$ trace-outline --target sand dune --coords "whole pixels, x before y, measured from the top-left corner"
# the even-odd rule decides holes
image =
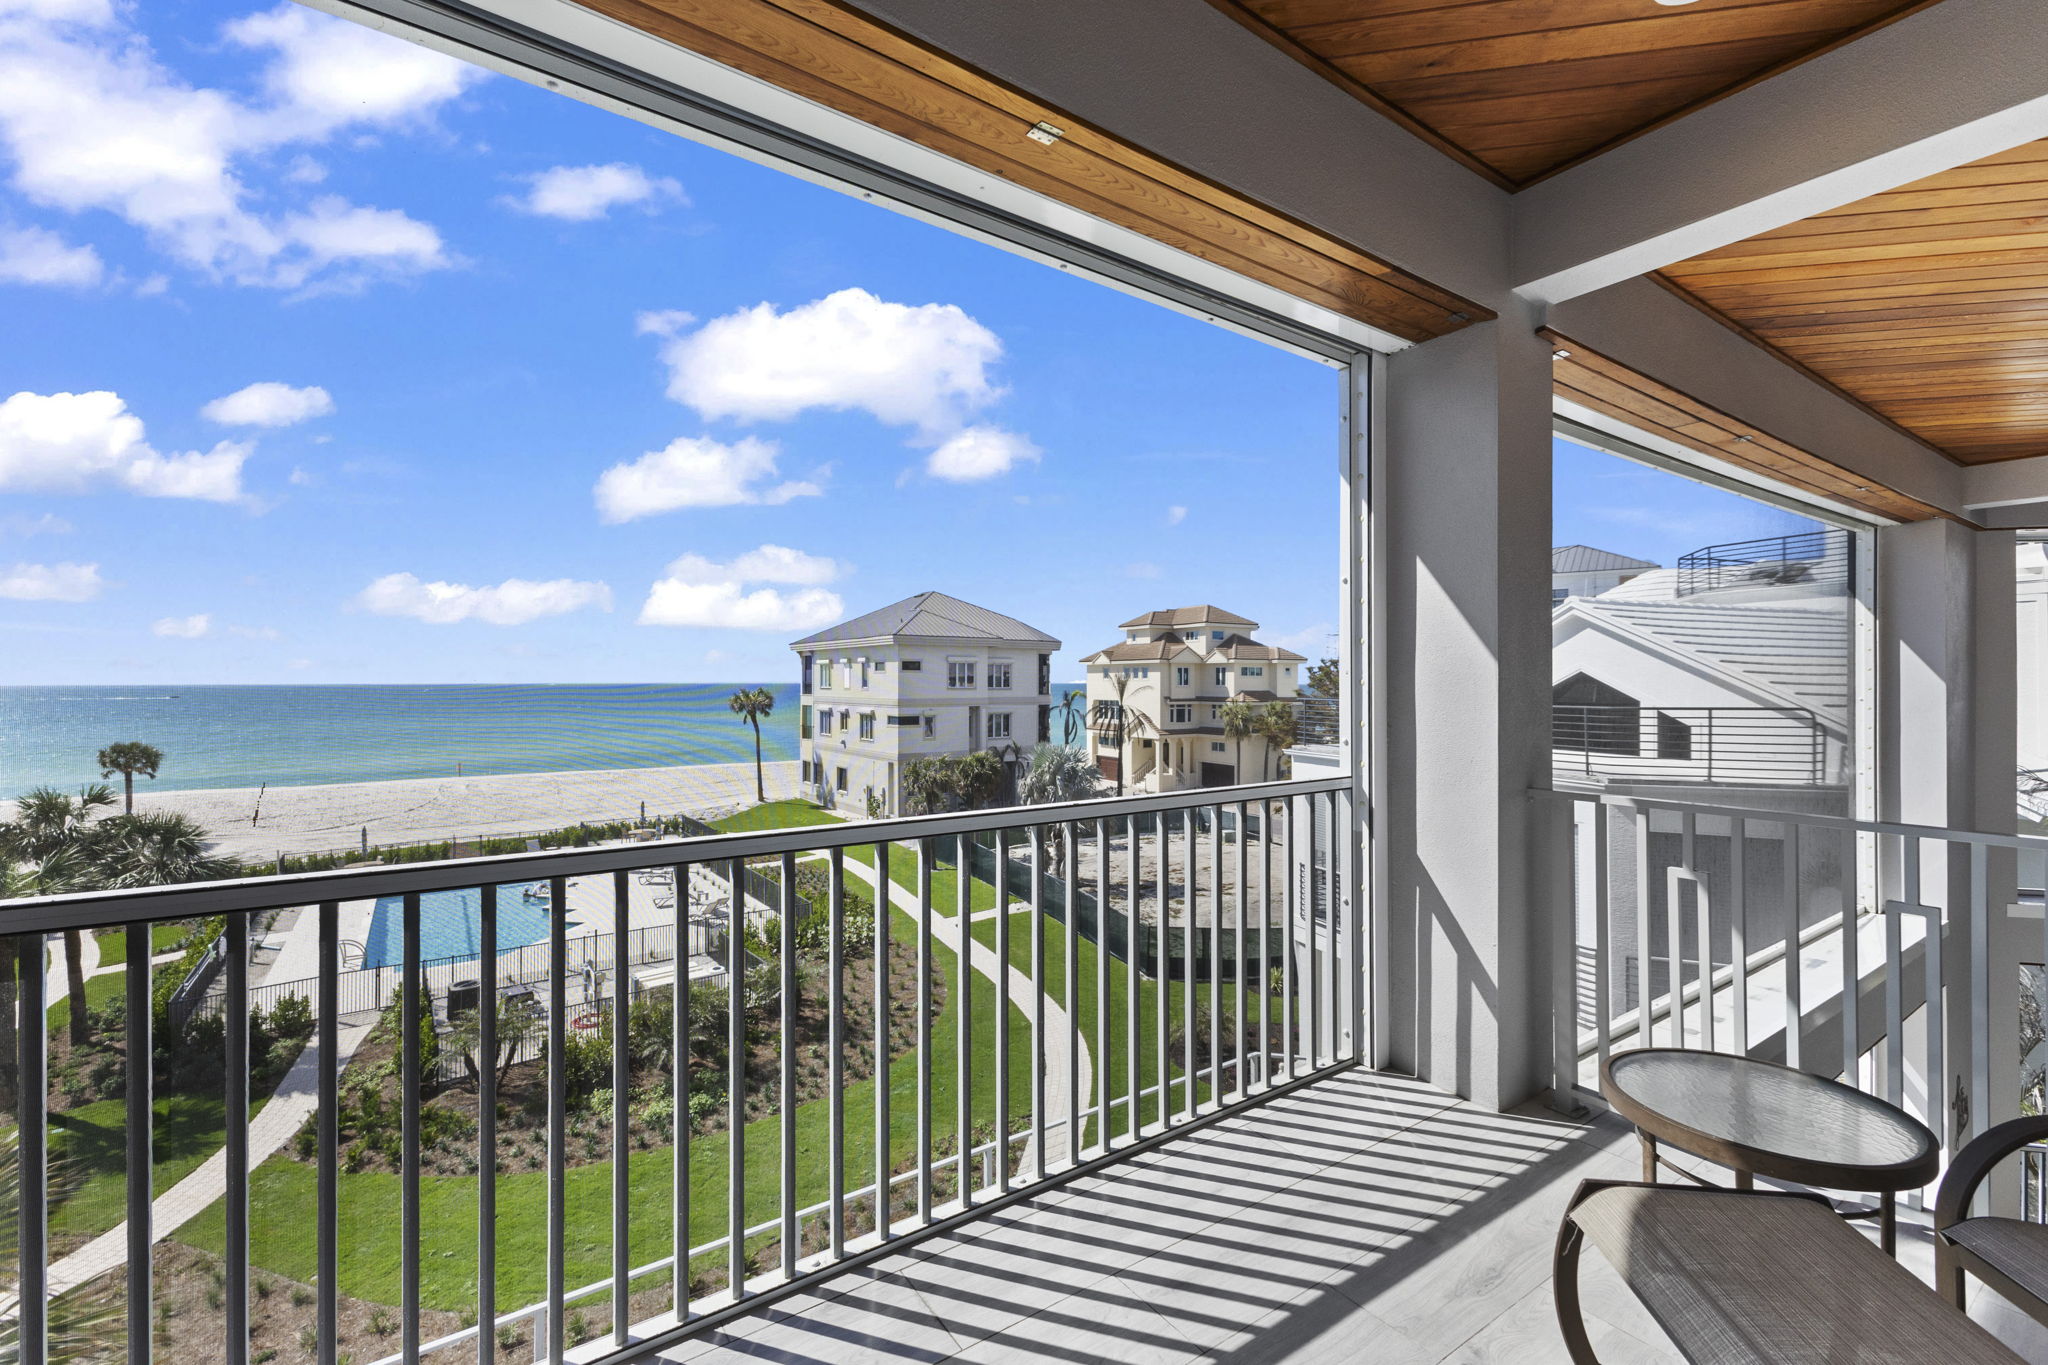
[[[334,850],[358,845],[365,830],[371,844],[541,831],[574,824],[636,817],[644,802],[649,815],[684,812],[705,818],[755,804],[755,772],[751,763],[407,780],[323,785],[154,792],[138,783],[137,810],[183,812],[212,832],[221,851],[242,857]],[[798,764],[786,761],[765,764],[766,793],[771,801],[797,795]]]

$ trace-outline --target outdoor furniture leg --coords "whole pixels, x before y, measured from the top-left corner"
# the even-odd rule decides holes
[[[1748,1170],[1738,1169],[1734,1171],[1734,1187],[1738,1190],[1748,1191],[1754,1188],[1754,1174]]]
[[[1886,1191],[1881,1195],[1880,1210],[1880,1239],[1881,1249],[1889,1256],[1896,1256],[1896,1198],[1894,1192]]]
[[[1572,1365],[1600,1365],[1587,1333],[1579,1300],[1578,1279],[1579,1258],[1584,1238],[1583,1233],[1571,1217],[1571,1210],[1590,1193],[1602,1187],[1602,1182],[1586,1181],[1581,1184],[1561,1222],[1554,1247],[1552,1282],[1556,1315]]]
[[[1639,1140],[1642,1152],[1643,1176],[1645,1183],[1657,1183],[1657,1147],[1655,1139],[1639,1131]]]

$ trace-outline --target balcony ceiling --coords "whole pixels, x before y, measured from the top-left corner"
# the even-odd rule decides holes
[[[1929,0],[1704,0],[1671,9],[1643,0],[1213,0],[1213,4],[1316,71],[1503,185],[1519,187],[1933,2]]]
[[[1729,322],[1959,461],[1974,464],[2048,454],[2048,142],[2033,142],[1667,267],[1664,277]]]

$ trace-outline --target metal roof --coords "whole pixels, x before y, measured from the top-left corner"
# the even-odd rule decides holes
[[[1211,605],[1196,605],[1150,612],[1121,624],[1120,629],[1156,627],[1177,627],[1201,624],[1240,626],[1249,629],[1257,629],[1259,623]]]
[[[795,641],[792,649],[867,640],[913,638],[987,640],[1045,649],[1059,649],[1060,641],[1014,618],[932,590],[910,597]]]
[[[1661,567],[1654,562],[1628,557],[1581,544],[1553,548],[1553,573],[1567,573],[1653,569]]]
[[[1646,602],[1616,601],[1603,597],[1571,599],[1571,609],[1633,628],[1676,657],[1691,657],[1735,676],[1792,704],[1810,708],[1838,727],[1846,727],[1848,717],[1850,629],[1848,613],[1839,603],[1828,609],[1707,604],[1682,601]]]

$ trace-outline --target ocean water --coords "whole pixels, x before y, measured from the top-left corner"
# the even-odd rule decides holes
[[[0,687],[0,800],[45,783],[67,788],[100,779],[94,756],[109,743],[132,740],[152,744],[166,755],[158,779],[137,781],[142,790],[303,785],[463,775],[602,770],[753,761],[753,728],[727,708],[730,695],[743,684],[359,686]],[[762,726],[762,757],[769,762],[797,758],[800,714],[797,684],[770,685],[776,708]]]

